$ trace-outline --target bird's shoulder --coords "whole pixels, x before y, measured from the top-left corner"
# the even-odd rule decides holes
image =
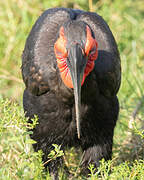
[[[103,18],[96,13],[90,12],[83,12],[77,16],[77,20],[79,20],[83,21],[89,25],[93,32],[95,37],[98,44],[98,57],[95,62],[94,72],[93,70],[91,74],[95,74],[95,81],[97,81],[98,87],[100,92],[106,96],[109,97],[116,95],[119,89],[121,81],[121,63],[118,48],[114,37],[108,25]]]

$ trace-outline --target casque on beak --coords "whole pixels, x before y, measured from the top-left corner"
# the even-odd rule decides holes
[[[67,60],[67,64],[70,70],[70,73],[73,85],[74,91],[75,104],[76,118],[76,124],[78,136],[79,140],[80,138],[80,130],[81,112],[80,113],[81,105],[81,86],[84,74],[84,72],[87,62],[88,58],[83,54],[83,51],[80,45],[78,44],[72,44],[70,48]]]

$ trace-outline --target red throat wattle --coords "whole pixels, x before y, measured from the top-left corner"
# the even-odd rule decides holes
[[[60,72],[61,77],[65,85],[70,88],[73,88],[73,85],[70,73],[70,71],[67,65],[66,60],[68,53],[66,49],[67,40],[65,36],[64,35],[64,27],[61,27],[60,30],[60,35],[54,46],[54,49],[57,60],[57,64]],[[85,80],[86,76],[93,70],[94,66],[94,62],[97,58],[98,54],[98,50],[97,49],[98,45],[96,41],[92,36],[90,28],[87,25],[86,27],[87,37],[84,52],[85,52],[85,56],[88,56],[88,61],[86,65],[86,67],[84,71],[83,79],[81,83],[81,87],[82,86]]]

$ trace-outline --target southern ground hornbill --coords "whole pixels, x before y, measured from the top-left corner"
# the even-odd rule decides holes
[[[24,111],[26,112],[26,116],[30,119],[36,114],[39,119],[39,124],[33,130],[32,138],[38,142],[34,146],[35,151],[41,149],[44,153],[43,160],[45,163],[48,159],[48,155],[52,149],[52,144],[59,144],[64,151],[66,147],[81,147],[83,154],[81,164],[84,168],[90,163],[94,163],[97,168],[99,165],[99,161],[103,158],[106,160],[111,159],[113,139],[113,133],[119,113],[119,103],[116,95],[119,89],[121,80],[121,70],[119,54],[115,40],[108,26],[101,16],[95,13],[63,8],[53,8],[45,11],[38,19],[32,29],[27,39],[24,51],[22,57],[22,73],[24,82],[26,86],[23,98]],[[51,173],[56,173],[58,166],[62,163],[62,158],[46,163]]]

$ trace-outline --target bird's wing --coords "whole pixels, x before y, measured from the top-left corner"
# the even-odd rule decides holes
[[[84,12],[77,16],[77,20],[79,20],[83,21],[89,25],[93,31],[93,32],[98,43],[98,57],[96,61],[95,62],[95,69],[92,73],[94,72],[96,74],[96,78],[99,89],[102,94],[108,97],[115,96],[118,91],[120,86],[121,80],[121,67],[119,54],[115,40],[110,29],[106,23],[101,16],[100,16],[95,13],[88,12]]]
[[[55,44],[57,34],[61,25],[67,21],[73,19],[75,19],[77,15],[81,13],[82,11],[63,8],[56,8],[52,9],[49,9],[42,14],[38,19],[32,29],[27,39],[24,51],[23,50],[22,61],[22,74],[26,87],[32,94],[36,95],[40,95],[47,92],[51,88],[56,88],[57,84],[57,77],[56,75],[57,71],[56,60],[54,52],[54,42]]]

